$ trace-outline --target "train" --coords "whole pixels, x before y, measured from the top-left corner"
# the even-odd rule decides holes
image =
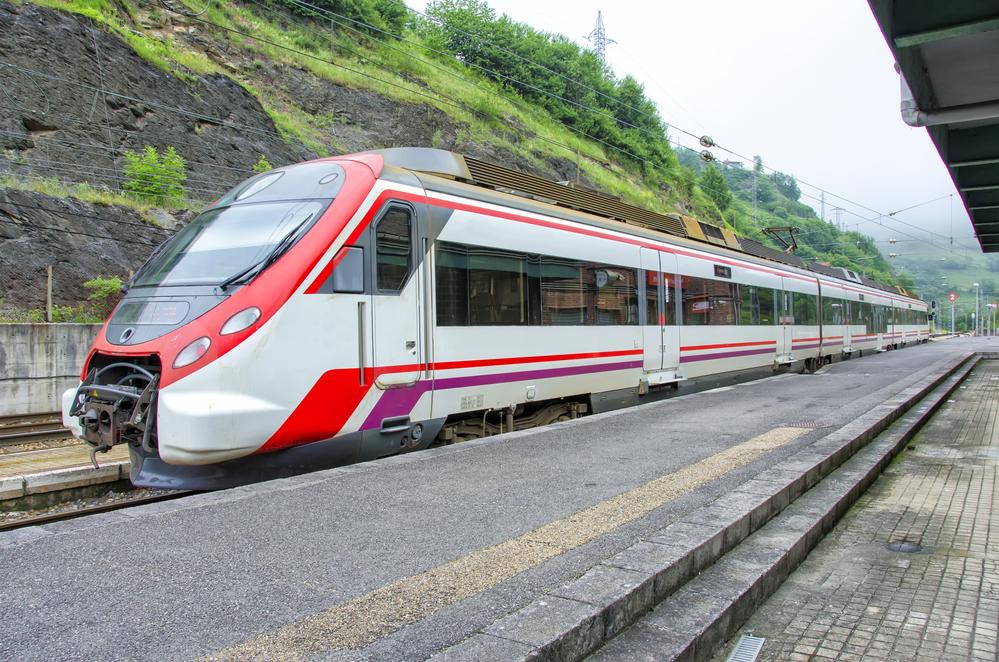
[[[221,197],[160,247],[127,283],[123,297],[98,334],[82,368],[79,385],[62,394],[63,423],[97,453],[127,443],[135,486],[202,490],[226,488],[531,427],[655,400],[709,379],[788,370],[812,371],[829,362],[928,341],[928,305],[903,289],[876,283],[851,270],[810,262],[686,215],[656,213],[568,182],[556,182],[448,151],[426,148],[394,148],[299,163],[248,178]]]

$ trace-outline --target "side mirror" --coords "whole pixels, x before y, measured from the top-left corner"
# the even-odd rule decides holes
[[[344,247],[338,253],[339,261],[332,274],[332,288],[334,293],[363,293],[365,289],[364,284],[364,270],[363,247]]]

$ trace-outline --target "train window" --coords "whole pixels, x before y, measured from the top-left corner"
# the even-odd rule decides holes
[[[541,291],[542,323],[546,325],[582,325],[586,323],[586,303],[589,287],[585,280],[585,273],[580,262],[572,260],[548,257],[543,257],[541,261]]]
[[[444,242],[437,243],[435,257],[437,323],[441,326],[468,326],[468,290],[467,251],[464,247]]]
[[[548,325],[630,325],[638,323],[638,302],[636,276],[635,270],[609,265],[601,265],[554,257],[541,257],[541,309],[542,323]]]
[[[665,312],[664,310],[665,324],[668,326],[677,324],[676,317],[676,296],[677,276],[674,274],[667,274],[663,273]]]
[[[681,276],[683,325],[735,325],[739,323],[741,300],[741,285],[690,276]]]
[[[759,319],[758,323],[761,325],[773,325],[775,322],[775,301],[774,290],[770,288],[757,287],[756,292],[758,301],[759,315]]]
[[[638,323],[637,283],[634,270],[605,265],[591,265],[596,286],[594,320],[597,325],[632,325]]]
[[[393,205],[383,215],[376,227],[376,234],[377,288],[381,291],[401,291],[410,271],[412,262],[412,246],[411,239],[412,213],[410,208],[399,205]]]
[[[794,315],[794,324],[799,325],[818,325],[817,297],[809,294],[794,292],[792,295]]]
[[[657,325],[661,323],[667,325],[675,325],[675,309],[673,291],[677,278],[671,274],[646,271],[646,312],[645,325]],[[657,285],[661,280],[663,287],[663,296],[664,308],[660,312],[657,291]]]
[[[637,270],[617,266],[596,264],[569,259],[531,255],[498,249],[437,242],[435,262],[437,321],[440,326],[489,325],[635,325],[639,320]]]
[[[497,325],[529,325],[528,283],[527,262],[525,255],[495,249],[469,247],[468,252],[468,262],[469,324],[474,326]]]
[[[338,293],[364,293],[364,269],[363,248],[351,246],[340,249],[339,254],[340,260],[332,273],[332,291]]]
[[[829,297],[822,297],[822,323],[836,325],[843,324],[845,319],[847,319],[844,315],[846,302],[840,299]]]
[[[660,324],[659,305],[659,297],[658,297],[660,277],[659,273],[654,271],[645,271],[645,285],[646,295],[645,324],[651,326]]]
[[[756,288],[751,286],[742,286],[741,291],[741,300],[739,325],[754,325],[758,324],[759,315],[758,302],[756,292]]]

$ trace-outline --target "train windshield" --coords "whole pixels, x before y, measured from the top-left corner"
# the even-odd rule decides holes
[[[338,166],[328,162],[302,164],[251,178],[231,190],[210,208],[198,216],[154,254],[133,279],[133,287],[227,284],[252,277],[264,269],[307,232],[329,205],[342,185],[344,171]]]

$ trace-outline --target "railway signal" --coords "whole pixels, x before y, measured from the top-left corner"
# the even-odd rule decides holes
[[[951,306],[951,334],[954,335],[955,333],[955,301],[959,298],[959,294],[953,290],[949,290],[946,295],[947,300],[950,302]]]

